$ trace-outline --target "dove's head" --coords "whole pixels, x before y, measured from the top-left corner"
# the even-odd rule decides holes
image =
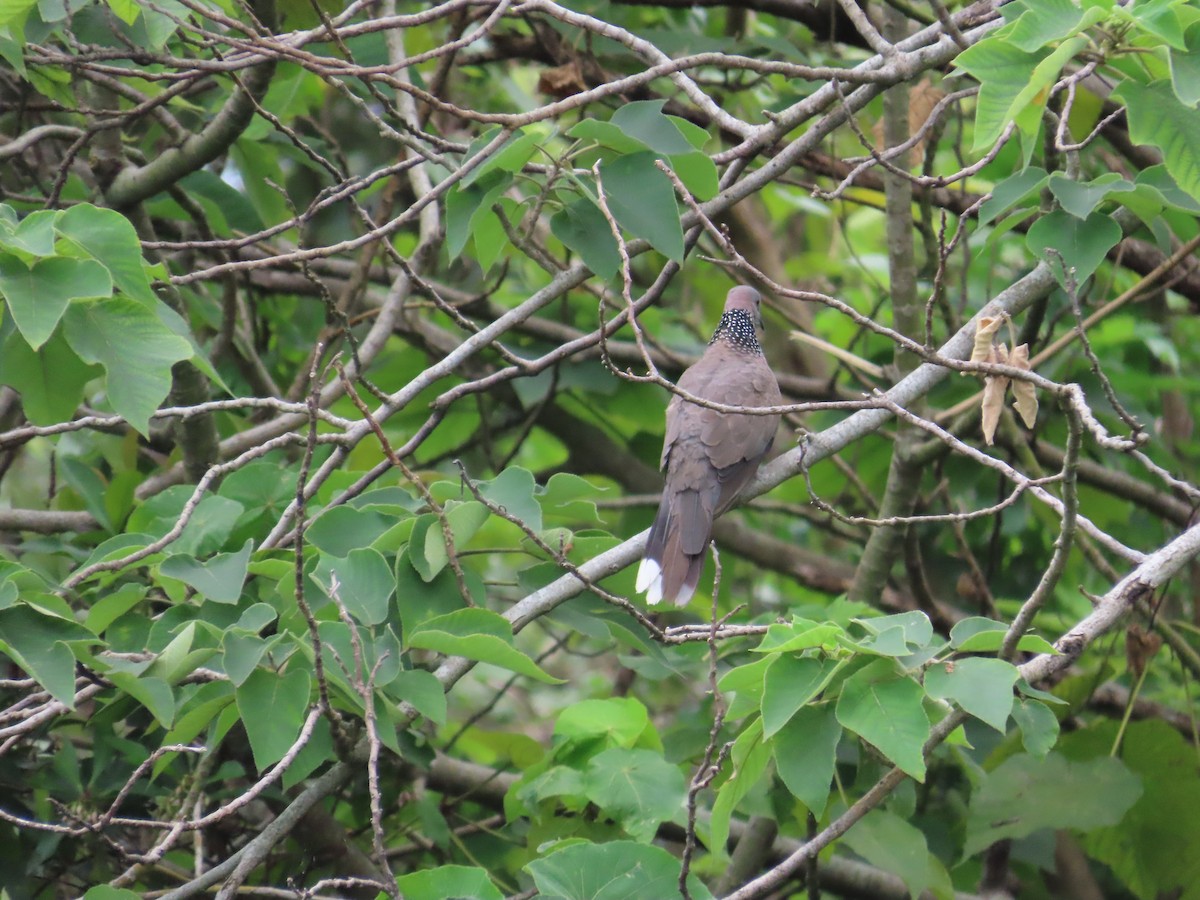
[[[761,294],[754,287],[740,285],[731,289],[728,293],[724,309],[726,313],[741,311],[745,313],[757,329],[762,329],[763,325],[761,310]]]

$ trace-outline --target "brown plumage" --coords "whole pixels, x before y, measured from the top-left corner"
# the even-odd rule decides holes
[[[646,592],[649,604],[664,600],[685,606],[696,589],[715,517],[729,508],[757,470],[774,439],[780,416],[727,413],[698,405],[674,394],[668,406],[661,466],[667,471],[663,494],[638,573],[637,590]],[[729,292],[722,318],[703,356],[680,377],[677,387],[700,399],[730,406],[753,407],[775,406],[782,403],[779,387],[758,343],[756,329],[762,327],[759,292],[749,286],[737,286]]]

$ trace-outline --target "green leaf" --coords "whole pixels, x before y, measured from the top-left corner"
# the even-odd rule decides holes
[[[995,652],[1001,649],[1008,627],[1005,623],[982,617],[968,617],[956,623],[951,630],[951,646],[963,653]],[[1057,653],[1053,645],[1038,635],[1028,634],[1020,638],[1017,645],[1018,650],[1040,653]]]
[[[1200,203],[1197,199],[1181,190],[1174,178],[1164,165],[1157,165],[1145,169],[1138,173],[1135,181],[1138,186],[1151,189],[1163,198],[1165,202],[1175,208],[1195,214],[1200,214]]]
[[[969,657],[949,662],[930,666],[925,675],[925,688],[929,695],[936,699],[952,700],[969,713],[1002,733],[1006,730],[1007,720],[1014,703],[1013,689],[1018,676],[1016,668],[1010,663],[995,658]]]
[[[357,661],[351,629],[344,621],[320,622],[318,629],[326,654],[325,671],[340,679],[346,679],[343,669],[349,673],[349,681],[344,682],[348,687],[359,678],[365,683],[374,671],[374,686],[378,688],[387,687],[400,673],[402,652],[399,641],[389,628],[374,630],[361,625],[354,626],[360,649],[361,670]],[[361,710],[362,700],[356,689],[351,687],[355,694],[353,701]]]
[[[560,713],[556,721],[554,732],[556,738],[577,742],[598,740],[604,747],[632,747],[645,732],[652,727],[646,707],[635,698],[611,698],[586,700],[571,704]]]
[[[871,865],[900,876],[912,897],[919,897],[935,882],[949,883],[944,868],[929,851],[925,836],[922,831],[898,815],[886,809],[874,809],[843,836],[842,842]]]
[[[844,634],[842,627],[832,623],[818,623],[800,619],[788,625],[771,625],[759,645],[754,648],[754,652],[795,652],[810,648],[835,645],[838,638]]]
[[[101,373],[99,368],[86,365],[68,345],[60,332],[55,332],[36,352],[18,331],[12,330],[0,349],[0,383],[8,384],[21,395],[23,409],[30,422],[36,425],[48,425],[70,420],[83,399],[86,384]]]
[[[1119,85],[1115,94],[1127,107],[1130,137],[1135,143],[1152,145],[1161,149],[1167,170],[1182,189],[1193,198],[1200,200],[1200,120],[1195,111],[1180,102],[1170,84],[1163,80],[1145,86],[1128,80]]]
[[[1129,5],[1122,13],[1130,18],[1142,29],[1175,49],[1184,51],[1185,47],[1180,19],[1177,9],[1181,4],[1181,0],[1143,0]]]
[[[755,708],[759,707],[759,701],[765,690],[765,673],[775,661],[776,656],[766,656],[750,663],[735,667],[722,674],[718,681],[718,689],[723,693],[734,692],[739,694],[748,693],[753,696]]]
[[[1113,193],[1127,193],[1135,190],[1135,185],[1123,178],[1120,174],[1113,172],[1106,173],[1089,182],[1079,182],[1069,178],[1061,173],[1057,172],[1050,176],[1049,183],[1050,190],[1065,211],[1080,219],[1086,219],[1101,202]]]
[[[671,120],[695,150],[703,150],[711,137],[708,131],[702,127],[680,116],[667,116]]]
[[[837,667],[837,663],[830,659],[800,658],[789,655],[781,655],[772,662],[765,675],[762,705],[763,737],[769,739],[786,724],[794,714],[824,689]]]
[[[79,495],[88,511],[96,518],[101,527],[109,531],[114,530],[104,503],[104,497],[107,486],[96,469],[73,457],[65,457],[58,463],[63,480]]]
[[[1083,842],[1088,855],[1104,864],[1139,898],[1178,896],[1193,900],[1200,880],[1200,855],[1194,851],[1200,844],[1200,819],[1195,814],[1200,805],[1200,777],[1197,773],[1195,747],[1168,724],[1157,719],[1130,723],[1122,744],[1122,760],[1131,772],[1127,777],[1142,780],[1141,796],[1123,816],[1115,816],[1116,809],[1107,810],[1106,821],[1089,823],[1086,827],[1106,826],[1087,835]],[[1108,800],[1115,806],[1121,798],[1105,798],[1106,784],[1099,783],[1082,787],[1087,794],[1087,806]],[[1118,725],[1110,722],[1093,736],[1106,747],[1111,746]]]
[[[1169,53],[1172,87],[1179,101],[1186,106],[1194,108],[1200,101],[1200,21],[1189,26],[1184,37],[1185,49],[1172,48]]]
[[[619,270],[621,262],[617,242],[601,210],[590,198],[581,197],[562,209],[551,218],[550,225],[552,234],[568,248],[578,254],[590,270],[605,280],[611,279]]]
[[[698,152],[672,156],[669,160],[671,167],[684,185],[698,200],[705,201],[714,198],[719,190],[719,177],[716,166],[706,154]]]
[[[292,764],[282,776],[281,782],[284,789],[289,790],[300,784],[319,767],[329,762],[335,762],[338,758],[328,717],[319,717],[315,722],[311,738],[297,754]],[[395,730],[388,717],[389,713],[386,705],[382,705],[376,710],[379,721],[379,734],[382,745],[396,753]]]
[[[511,465],[490,481],[482,481],[477,483],[480,494],[488,500],[522,521],[534,532],[540,532],[543,528],[541,508],[535,497],[535,479],[529,470]]]
[[[170,686],[163,678],[152,676],[138,676],[131,672],[114,671],[107,674],[107,678],[118,688],[128,694],[149,710],[164,729],[170,729],[174,723],[176,708],[175,698]]]
[[[1054,694],[1034,688],[1027,683],[1023,678],[1019,678],[1017,684],[1017,689],[1022,695],[1030,698],[1039,700],[1047,704],[1060,705],[1065,707],[1070,705],[1068,700],[1059,697]]]
[[[196,666],[216,653],[216,649],[212,647],[193,648],[196,635],[197,623],[193,621],[185,625],[159,653],[146,672],[147,675],[161,678],[166,685],[173,685],[192,672]]]
[[[171,556],[161,564],[160,571],[168,577],[175,578],[186,583],[207,599],[219,603],[234,604],[240,599],[249,561],[253,548],[253,540],[249,539],[236,553],[220,553],[202,561],[186,554]]]
[[[150,281],[142,254],[142,243],[132,225],[120,212],[85,203],[79,203],[62,213],[55,227],[60,234],[87,253],[111,273],[116,286],[123,293],[151,308],[161,303],[150,286]]]
[[[1018,98],[1031,87],[1031,74],[1048,55],[1049,51],[1027,52],[993,36],[983,40],[961,53],[954,61],[954,65],[968,72],[978,80],[981,86],[977,101],[974,148],[977,152],[990,148],[1013,118],[1013,112]]]
[[[1027,752],[1036,757],[1042,758],[1054,747],[1059,735],[1059,722],[1052,710],[1045,703],[1035,700],[1029,700],[1018,698],[1012,710],[1011,714],[1015,722],[1021,730],[1023,746]]]
[[[719,858],[725,858],[731,817],[738,805],[751,789],[762,779],[771,758],[771,744],[763,740],[761,718],[755,718],[743,731],[735,741],[729,755],[729,761],[732,771],[728,778],[719,788],[711,811],[709,845],[710,851]]]
[[[202,169],[191,173],[179,180],[178,185],[192,195],[203,199],[205,208],[211,215],[220,217],[232,229],[251,234],[265,227],[257,211],[244,193],[236,189],[214,172],[207,169]],[[134,270],[131,264],[128,271]],[[273,110],[277,107],[267,107]]]
[[[678,859],[659,847],[627,841],[616,841],[602,844],[575,843],[530,863],[525,867],[532,877],[542,900],[658,900],[677,895],[681,865]],[[690,895],[696,900],[712,900],[712,895],[694,875],[689,874],[687,883]]]
[[[133,0],[107,0],[107,4],[116,16],[128,25],[136,21],[141,12],[139,4]]]
[[[535,151],[540,135],[536,132],[518,128],[501,147],[464,177],[461,183],[464,187],[468,187],[490,172],[498,169],[512,174],[523,168]],[[500,130],[499,126],[484,132],[468,149],[467,158],[468,160],[493,140]]]
[[[268,518],[274,521],[294,498],[297,479],[296,472],[283,467],[277,462],[260,461],[252,463],[225,476],[218,489],[219,494],[241,504],[247,511],[247,517]],[[306,536],[311,541],[311,534],[306,531]]]
[[[396,588],[396,581],[391,567],[381,553],[371,548],[352,549],[346,558],[322,555],[313,574],[314,578],[328,596],[333,597],[333,580],[335,575],[338,583],[337,595],[351,616],[366,625],[378,625],[387,619],[390,600]]]
[[[445,570],[430,582],[424,582],[407,552],[397,554],[395,567],[396,581],[396,606],[400,616],[403,632],[408,632],[426,620],[464,607],[465,603],[453,573]],[[469,592],[482,599],[485,594],[482,584],[468,568],[464,572]]]
[[[58,257],[37,260],[30,267],[16,256],[0,252],[0,297],[6,300],[16,325],[29,344],[36,350],[51,336],[72,299],[111,296],[113,283],[104,267],[93,261]]]
[[[397,878],[397,886],[405,900],[445,900],[449,898],[471,898],[475,900],[503,900],[503,894],[490,879],[485,869],[454,865],[445,865],[404,875]]]
[[[172,551],[200,557],[216,552],[225,542],[244,509],[240,504],[225,497],[209,495],[204,497],[196,507],[182,533],[171,546]],[[191,485],[177,485],[145,500],[132,512],[126,525],[126,531],[131,534],[142,533],[160,537],[166,534],[175,524],[182,510],[195,490]]]
[[[885,660],[859,671],[846,680],[837,702],[836,713],[838,721],[847,729],[857,734],[875,747],[887,758],[918,781],[923,781],[926,769],[922,749],[930,733],[930,724],[922,702],[926,692],[911,678],[891,676],[880,680],[880,673],[890,671],[893,665]]]
[[[583,792],[588,799],[620,824],[631,837],[643,843],[650,843],[659,825],[676,817],[682,809],[686,793],[684,776],[677,767],[667,762],[660,753],[650,750],[615,747],[604,751],[591,759],[583,775]]]
[[[258,633],[277,618],[276,610],[267,603],[258,602],[245,609],[237,622],[233,627],[249,633]],[[282,560],[275,560],[275,562],[282,562]]]
[[[679,262],[683,260],[683,234],[673,188],[667,176],[656,167],[654,154],[649,151],[622,156],[600,166],[603,185],[609,208],[613,216],[622,227],[638,237],[644,238],[657,250],[669,258]]]
[[[133,584],[125,584],[106,593],[89,607],[85,621],[85,627],[95,635],[100,635],[115,621],[139,603],[145,596],[148,590],[145,585]]]
[[[340,558],[346,558],[353,550],[368,546],[389,529],[394,524],[395,518],[373,509],[357,509],[347,505],[340,505],[327,509],[309,525],[305,533],[306,539],[324,553]]]
[[[462,252],[482,214],[487,213],[512,182],[512,174],[498,170],[494,170],[470,185],[460,183],[451,188],[446,197],[446,239],[447,251],[451,260],[456,259]]]
[[[434,651],[496,665],[549,684],[560,684],[565,682],[546,673],[533,660],[513,646],[511,626],[500,614],[478,608],[460,610],[424,621],[406,636],[409,647]]]
[[[961,650],[966,642],[978,635],[987,635],[998,634],[1001,641],[1008,628],[1003,622],[983,617],[972,616],[963,619],[955,623],[950,632],[950,641],[953,648]],[[997,643],[994,649],[998,649],[1001,643]]]
[[[161,303],[152,290],[142,254],[140,241],[132,224],[122,215],[114,210],[83,203],[68,208],[57,220],[56,227],[59,234],[79,247],[107,269],[116,285],[124,294],[151,309]]]
[[[1079,35],[1064,42],[1048,56],[1037,64],[1028,78],[1028,82],[1012,101],[1009,114],[1029,141],[1027,147],[1031,146],[1032,139],[1037,135],[1051,87],[1057,80],[1063,68],[1075,55],[1088,46],[1088,37]],[[1027,149],[1026,160],[1028,164],[1029,154]]]
[[[828,799],[836,762],[836,749],[843,731],[831,704],[804,707],[797,712],[777,734],[773,742],[773,750],[777,772],[787,789],[819,819],[823,813]]]
[[[54,224],[61,212],[54,210],[41,210],[28,215],[15,226],[4,220],[0,220],[0,247],[17,250],[34,256],[43,257],[54,255]]]
[[[105,885],[101,885],[90,888],[83,896],[83,900],[140,900],[141,895],[129,890],[115,888]]]
[[[616,124],[595,119],[585,119],[575,125],[567,132],[568,136],[584,141],[592,141],[623,154],[637,153],[648,149],[642,142],[626,134]]]
[[[1042,758],[1021,754],[1011,757],[990,773],[972,796],[967,822],[964,856],[971,856],[999,840],[1023,837],[1045,828],[1073,828],[1086,831],[1099,827],[1117,824],[1142,793],[1141,781],[1120,760],[1104,757],[1083,761],[1070,761],[1057,752]]]
[[[544,518],[550,522],[601,526],[605,523],[599,517],[596,505],[597,494],[603,492],[586,479],[568,472],[555,472],[547,482],[544,489],[537,493],[538,502],[542,508]]]
[[[320,77],[298,65],[281,61],[277,66],[266,96],[261,102],[263,107],[273,113],[284,122],[290,124],[297,118],[316,113],[324,107],[327,99]],[[275,127],[264,119],[257,119],[242,133],[253,141],[265,142]],[[310,27],[297,25],[292,16],[293,10],[287,10],[287,27]],[[332,12],[335,5],[326,2],[322,4],[326,10]],[[314,13],[311,25],[317,25],[319,20]],[[250,232],[256,228],[246,228]]]
[[[435,572],[431,567],[425,553],[426,540],[431,532],[442,534],[436,515],[432,513],[428,513],[417,518],[413,523],[408,544],[404,556],[411,562],[412,566],[424,582],[431,582],[438,576],[439,572]]]
[[[24,669],[57,700],[74,710],[75,657],[65,642],[72,641],[97,642],[95,636],[83,626],[71,621],[42,613],[26,603],[0,610],[0,648]]]
[[[1011,176],[996,184],[991,191],[991,197],[979,208],[979,226],[986,225],[1000,215],[1041,190],[1048,178],[1046,171],[1038,167],[1022,168]]]
[[[292,667],[284,674],[257,668],[235,692],[238,711],[248,736],[257,768],[261,772],[280,760],[290,748],[298,736],[308,710],[311,678],[308,670]]]
[[[277,639],[265,640],[257,635],[240,633],[231,629],[224,634],[221,644],[224,670],[234,685],[240,687],[255,670],[265,653],[276,643]]]
[[[134,1],[142,13],[129,29],[131,43],[137,46],[143,46],[155,51],[161,50],[168,40],[178,28],[177,20],[186,13],[186,7],[174,0],[169,0],[156,4],[156,10]],[[158,10],[170,11],[174,18]]]
[[[510,803],[514,800],[523,804],[526,810],[531,810],[543,801],[553,798],[563,798],[564,803],[571,802],[578,806],[584,805],[579,800],[582,796],[582,773],[566,766],[556,765],[542,771],[538,771],[527,783],[517,782],[510,793]],[[511,794],[518,795],[514,799]]]
[[[11,18],[7,17],[14,7],[19,8],[26,6],[26,0],[11,0],[8,4],[0,4],[0,58],[4,59],[23,79],[28,77],[23,53],[25,42],[22,32],[21,13],[14,14]],[[28,4],[30,8],[37,3],[33,2]]]
[[[1001,649],[1008,628],[1004,624],[980,618],[979,622],[986,622],[995,627],[981,629],[973,634],[961,636],[959,642],[952,644],[963,653],[996,652]],[[1039,635],[1028,634],[1022,636],[1017,643],[1017,650],[1039,653],[1057,653],[1053,645]],[[962,620],[959,625],[972,620]]]
[[[1110,249],[1120,241],[1122,234],[1120,226],[1107,215],[1093,213],[1082,221],[1062,210],[1057,210],[1038,219],[1027,233],[1027,245],[1034,254],[1047,262],[1060,284],[1065,284],[1064,265],[1074,270],[1075,283],[1080,287],[1094,273]]]
[[[905,643],[917,647],[924,647],[933,640],[933,630],[932,623],[924,612],[915,610],[909,612],[877,617],[858,617],[850,620],[858,624],[870,633],[877,635],[882,635],[895,629],[899,629]]]
[[[400,671],[395,679],[388,685],[387,693],[398,700],[410,703],[416,710],[436,725],[445,724],[447,707],[444,686],[429,672],[418,669]]]
[[[1013,9],[1004,11],[1005,18],[1010,18],[1018,10],[1024,9],[1012,27],[1004,33],[1003,39],[1025,51],[1031,52],[1060,40],[1074,35],[1100,21],[1104,15],[1103,11],[1095,7],[1081,9],[1069,0],[1036,0],[1032,2],[1021,1],[1011,5]]]
[[[473,224],[472,237],[476,258],[482,270],[489,271],[505,250],[511,245],[499,216],[490,208],[482,211]],[[510,198],[502,197],[497,201],[502,207],[506,207],[506,202],[511,202]],[[509,220],[513,222],[513,218],[506,209]]]
[[[905,638],[903,629],[897,626],[856,641],[845,639],[846,644],[859,652],[865,652],[879,655],[897,657],[906,656],[911,653],[911,648]]]
[[[176,714],[176,725],[163,736],[162,745],[189,743],[217,717],[224,710],[234,702],[233,689],[228,682],[215,682],[203,686],[185,702],[181,704]],[[176,754],[168,753],[156,762],[152,773],[156,776],[166,769]]]
[[[154,313],[135,300],[118,297],[112,300],[71,304],[64,317],[65,336],[73,349],[86,362],[100,364],[105,368],[108,397],[115,411],[122,416],[142,435],[148,434],[150,417],[171,388],[171,368],[175,363],[191,357],[194,353],[188,342],[169,330]]]
[[[447,504],[445,511],[446,520],[450,528],[455,549],[462,549],[478,531],[490,516],[490,510],[483,504],[474,500],[451,505]],[[442,528],[439,524],[430,527],[425,533],[424,544],[424,557],[427,567],[428,576],[426,580],[430,580],[448,564],[448,559],[445,536]]]
[[[690,153],[695,149],[672,119],[661,113],[666,100],[626,102],[611,117],[610,122],[619,128],[623,134],[638,141],[648,148],[664,156]]]

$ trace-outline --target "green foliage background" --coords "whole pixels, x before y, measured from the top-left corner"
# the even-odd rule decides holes
[[[602,898],[962,895],[1200,897],[1200,758],[1193,680],[1200,674],[1194,421],[1200,292],[1200,4],[1184,0],[854,4],[642,2],[375,4],[16,0],[0,4],[0,893],[5,897],[185,897],[269,887],[273,896]],[[750,501],[716,526],[718,557],[688,609],[650,612],[633,593],[633,569],[656,502],[665,388],[703,349],[728,287],[747,281],[768,295],[766,351],[794,404]],[[993,444],[980,434],[980,387],[1006,376],[1041,399],[1032,428],[1004,409]],[[1003,317],[996,343],[1029,345],[1032,375],[968,357],[983,317]]]

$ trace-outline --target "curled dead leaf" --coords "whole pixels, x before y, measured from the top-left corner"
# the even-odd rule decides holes
[[[910,88],[909,97],[908,130],[910,135],[915,134],[923,128],[937,104],[947,95],[944,91],[926,78]],[[926,133],[908,150],[908,169],[919,169],[924,162],[927,144],[930,133]],[[883,122],[881,118],[875,124],[872,130],[873,141],[876,147],[884,148]],[[940,126],[935,126],[932,133],[936,134]]]
[[[994,337],[1002,322],[1002,317],[982,317],[979,321],[975,335],[973,351],[970,358],[970,362],[986,362],[993,344]]]
[[[585,91],[587,87],[583,77],[582,68],[577,59],[570,62],[556,67],[544,69],[540,74],[537,89],[541,93],[563,98]]]
[[[915,134],[923,127],[938,103],[946,96],[946,92],[933,84],[928,78],[922,80],[909,91],[909,133]],[[927,141],[930,135],[925,135],[913,148],[911,157],[915,166],[924,161]]]
[[[994,443],[994,435],[1004,403],[1004,399],[1009,382],[1009,378],[999,375],[987,375],[985,381],[981,405],[981,428],[986,444],[990,446]],[[1008,362],[1007,348],[1002,344],[989,349],[985,362],[1004,364]]]
[[[1017,380],[1012,383],[1013,394],[1015,399],[1014,406],[1027,428],[1033,428],[1036,423],[1039,409],[1035,386],[1031,383]],[[1031,371],[1029,356],[1029,349],[1027,344],[1021,344],[1014,348],[1009,358],[1009,364],[1019,369]]]
[[[1133,623],[1128,628],[1126,634],[1126,651],[1128,667],[1135,677],[1140,678],[1145,669],[1147,662],[1153,658],[1162,646],[1162,638],[1158,633],[1145,631],[1139,623]]]

